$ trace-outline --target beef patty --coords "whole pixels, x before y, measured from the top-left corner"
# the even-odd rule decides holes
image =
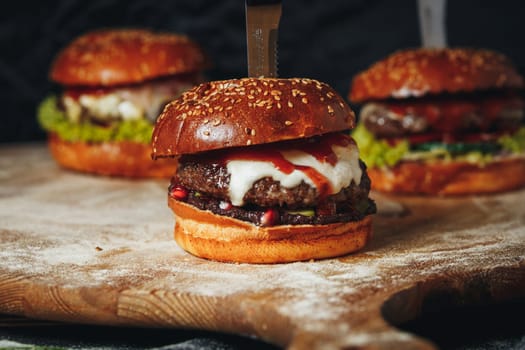
[[[366,165],[360,161],[362,174],[359,186],[353,182],[338,193],[331,195],[326,198],[320,198],[317,190],[306,183],[302,182],[297,186],[292,188],[282,187],[280,183],[268,177],[257,180],[243,198],[246,205],[255,205],[261,207],[272,207],[276,206],[291,209],[311,208],[332,203],[359,202],[367,198],[370,190],[370,180],[366,172]],[[199,162],[198,157],[184,156],[179,159],[179,167],[172,183],[194,190],[206,195],[222,200],[229,201],[229,192],[230,176],[225,165],[209,162]]]

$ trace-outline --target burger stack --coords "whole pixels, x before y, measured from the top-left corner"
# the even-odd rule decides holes
[[[41,125],[49,134],[49,146],[52,154],[58,163],[65,168],[83,172],[103,175],[133,177],[169,177],[177,165],[175,160],[153,162],[150,157],[151,151],[150,142],[155,119],[166,103],[178,97],[181,93],[202,81],[201,73],[208,63],[200,47],[185,36],[137,29],[92,31],[77,38],[60,52],[54,61],[50,73],[50,78],[62,88],[59,96],[52,96],[43,101],[39,108],[38,118]]]
[[[172,179],[168,197],[169,204],[175,215],[175,238],[179,245],[194,255],[220,261],[258,263],[273,263],[334,257],[362,249],[371,236],[371,216],[375,211],[375,204],[369,197],[370,183],[364,164],[360,161],[357,146],[348,133],[355,123],[354,113],[339,95],[326,84],[308,79],[246,78],[205,83],[187,92],[167,106],[158,119],[152,141],[154,158],[179,157],[179,166]]]
[[[523,79],[507,57],[497,52],[479,49],[449,48],[445,49],[416,49],[399,51],[376,63],[353,79],[349,95],[350,102],[362,105],[359,117],[359,125],[352,134],[359,146],[363,158],[368,166],[373,188],[384,192],[397,193],[439,195],[460,195],[494,193],[516,189],[525,185],[525,130],[523,126],[524,104],[521,94]]]

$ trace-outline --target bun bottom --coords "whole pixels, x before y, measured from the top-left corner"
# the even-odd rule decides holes
[[[174,234],[176,242],[184,249],[193,255],[207,259],[225,262],[250,263],[279,263],[319,259],[339,256],[362,249],[371,237],[372,223],[370,216],[356,222],[339,223],[324,225],[284,225],[269,227],[261,227],[229,217],[217,215],[209,211],[200,210],[192,206],[169,197],[168,203],[176,218]]]
[[[124,141],[118,142],[105,142],[97,143],[75,142],[68,142],[61,139],[56,135],[51,134],[48,141],[48,146],[53,157],[59,165],[67,169],[88,173],[100,175],[136,178],[168,178],[172,176],[176,169],[178,162],[174,159],[162,159],[154,161],[151,158],[151,146],[144,144]]]
[[[525,158],[508,158],[491,162],[483,166],[464,162],[402,162],[390,169],[367,168],[367,172],[371,180],[372,189],[382,192],[404,194],[447,195],[462,195],[498,193],[513,190],[525,186]]]

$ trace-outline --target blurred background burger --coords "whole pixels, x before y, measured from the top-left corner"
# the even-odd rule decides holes
[[[457,48],[439,49],[415,49],[399,51],[376,63],[353,79],[349,99],[355,103],[363,103],[360,115],[360,124],[353,134],[360,147],[363,158],[369,167],[373,188],[386,192],[452,195],[501,192],[525,186],[525,130],[522,126],[524,113],[524,100],[519,94],[523,86],[523,79],[507,56],[490,50]]]
[[[201,73],[207,63],[201,48],[186,36],[135,29],[108,29],[90,32],[75,39],[58,54],[51,67],[50,78],[62,87],[60,94],[47,97],[41,104],[38,111],[38,119],[41,125],[49,134],[49,144],[52,155],[60,165],[68,169],[104,175],[135,177],[168,177],[173,171],[176,161],[152,162],[150,143],[154,121],[166,103],[176,98],[194,85],[202,81]]]

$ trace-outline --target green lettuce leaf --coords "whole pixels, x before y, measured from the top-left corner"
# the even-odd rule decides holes
[[[153,125],[145,119],[135,120],[121,121],[108,126],[101,126],[92,124],[88,122],[73,123],[68,120],[64,112],[57,107],[57,96],[49,96],[40,103],[37,112],[37,118],[39,123],[44,130],[55,133],[63,140],[72,142],[76,141],[89,142],[122,141],[129,141],[147,144],[151,142],[151,138],[153,130]]]
[[[362,124],[358,124],[358,126],[353,130],[352,135],[353,138],[356,142],[359,148],[361,158],[368,167],[378,167],[393,166],[399,162],[409,151],[409,143],[406,141],[402,141],[393,146],[388,144],[385,140],[379,140],[375,138],[373,134],[368,131]]]
[[[478,164],[485,164],[493,160],[495,154],[501,152],[500,148],[505,151],[516,154],[525,152],[525,127],[521,128],[516,134],[503,136],[497,141],[497,144],[487,145],[480,144],[477,149],[474,144],[466,146],[463,144],[444,145],[441,147],[435,143],[418,145],[417,149],[411,149],[408,141],[404,140],[392,146],[384,140],[378,139],[361,124],[359,124],[352,133],[352,135],[359,147],[361,158],[368,167],[391,167],[403,160],[420,161],[431,161],[435,160],[456,161],[463,161]]]
[[[502,146],[503,149],[512,153],[521,153],[525,151],[525,127],[521,127],[517,132],[512,135],[507,135],[503,136],[498,139],[498,143]]]

